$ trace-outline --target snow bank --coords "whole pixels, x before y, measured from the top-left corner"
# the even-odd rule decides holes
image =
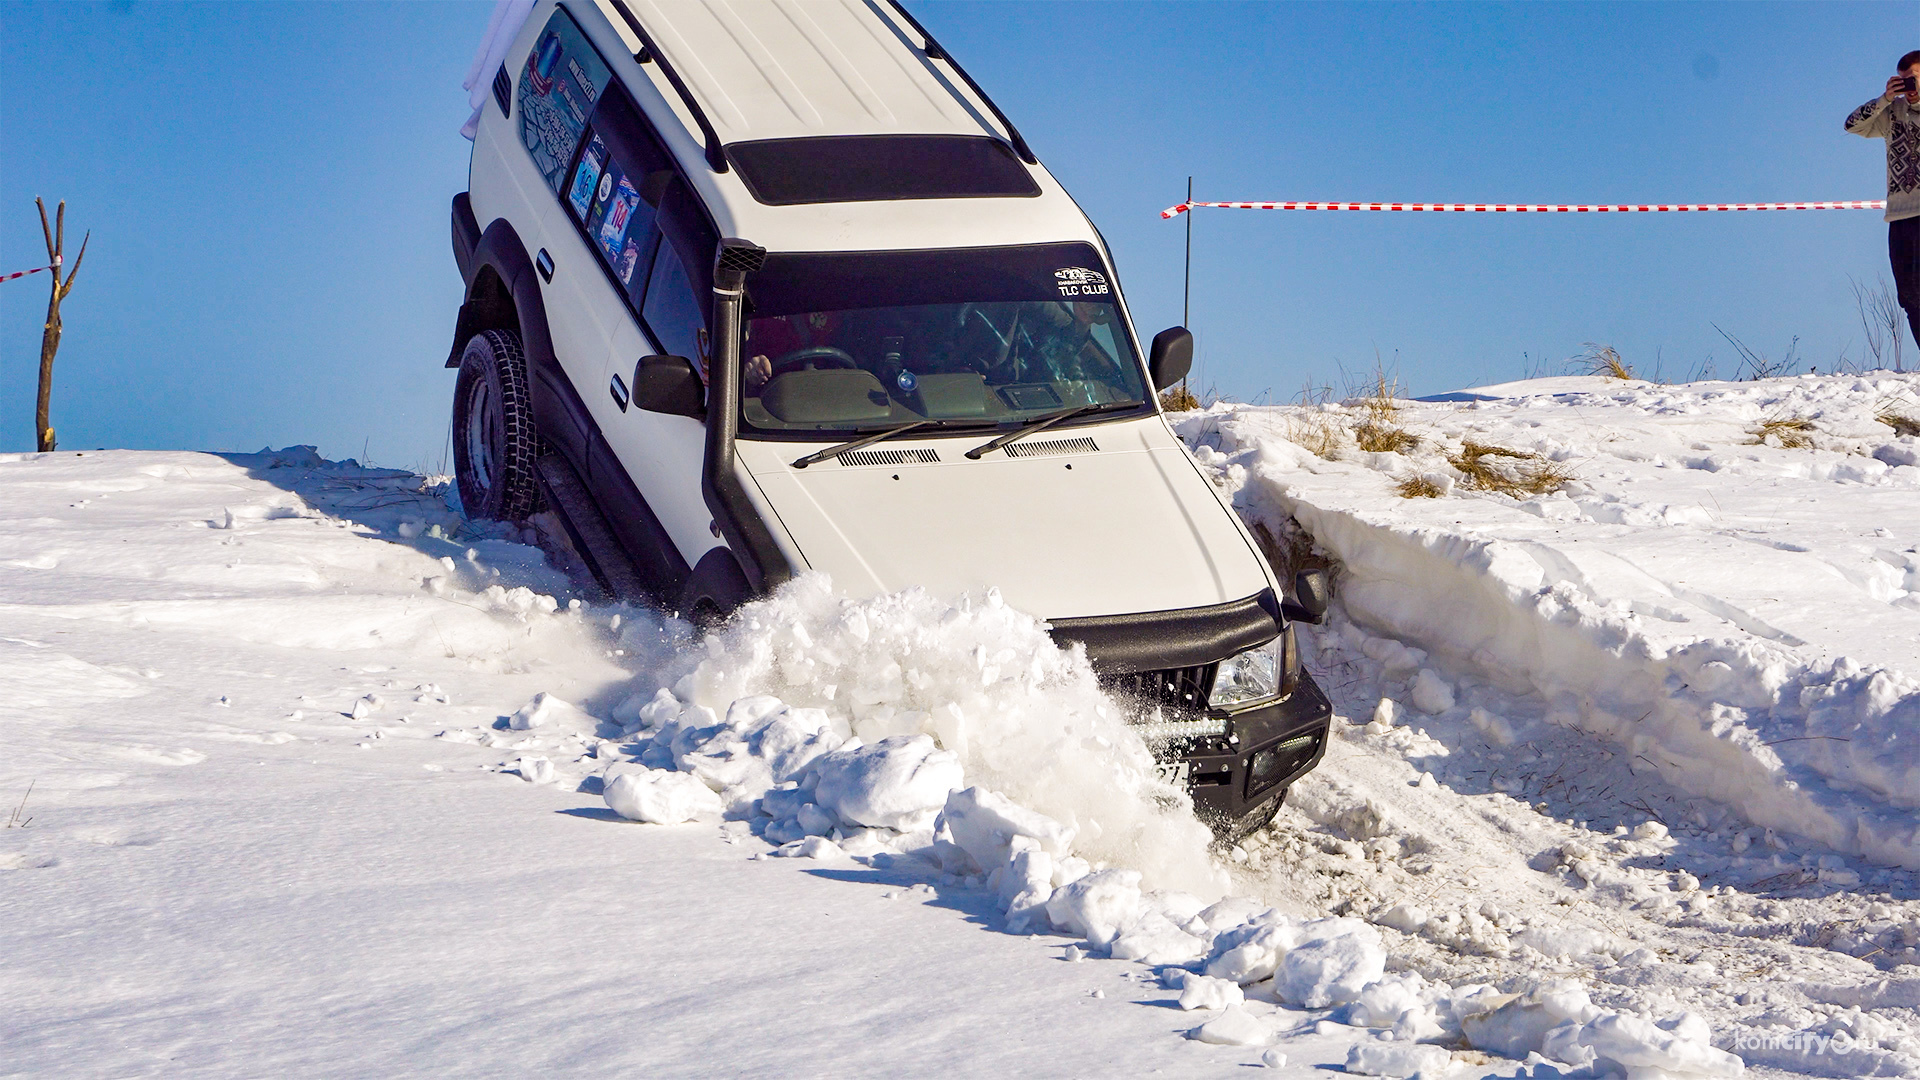
[[[1680,790],[1724,804],[1748,822],[1887,864],[1920,869],[1920,744],[1910,734],[1920,722],[1920,468],[1901,463],[1904,443],[1875,418],[1893,403],[1920,401],[1920,379],[1884,374],[1679,387],[1583,383],[1574,391],[1529,396],[1523,383],[1503,390],[1509,400],[1403,406],[1399,422],[1426,447],[1406,454],[1347,450],[1331,462],[1288,440],[1301,409],[1224,406],[1183,419],[1178,428],[1235,494],[1242,513],[1279,537],[1296,525],[1340,564],[1339,603],[1352,621],[1345,644],[1408,680],[1407,698],[1430,717],[1463,712],[1494,741],[1512,742],[1515,721],[1458,695],[1457,676],[1526,702],[1535,717],[1618,746]],[[1447,466],[1443,453],[1472,440],[1571,465],[1577,479],[1549,495],[1518,499],[1459,487],[1439,498],[1401,498],[1397,481]],[[1813,449],[1755,444],[1759,425],[1786,416],[1815,425]],[[1323,423],[1346,423],[1335,405],[1319,411]]]

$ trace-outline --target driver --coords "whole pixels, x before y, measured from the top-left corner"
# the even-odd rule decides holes
[[[802,349],[833,344],[840,330],[841,318],[839,312],[812,312],[751,319],[748,331],[748,345],[752,352],[743,369],[744,390],[749,394],[757,393],[774,375],[772,360]]]

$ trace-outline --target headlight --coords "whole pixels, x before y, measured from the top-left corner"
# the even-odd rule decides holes
[[[1288,627],[1281,636],[1273,641],[1220,662],[1209,698],[1211,708],[1232,709],[1290,694],[1297,682],[1300,666],[1298,650],[1292,627]]]
[[[1209,699],[1209,705],[1214,708],[1231,709],[1274,697],[1279,693],[1284,670],[1280,653],[1284,637],[1220,662]]]

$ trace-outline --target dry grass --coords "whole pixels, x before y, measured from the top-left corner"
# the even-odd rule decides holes
[[[1417,448],[1420,442],[1419,438],[1404,430],[1368,419],[1355,426],[1353,434],[1361,450],[1369,452],[1384,452],[1407,453]]]
[[[1389,379],[1381,368],[1376,367],[1371,384],[1365,387],[1365,393],[1359,396],[1355,403],[1366,415],[1366,424],[1384,427],[1397,420],[1400,409],[1398,402],[1401,390],[1396,379]]]
[[[1459,453],[1448,455],[1448,461],[1463,475],[1465,485],[1470,488],[1504,494],[1517,498],[1545,494],[1556,490],[1573,478],[1572,470],[1563,464],[1545,459],[1536,454],[1467,440]]]
[[[1200,400],[1187,387],[1185,383],[1180,383],[1160,393],[1160,403],[1163,410],[1169,412],[1180,412],[1197,410],[1202,407]]]
[[[1361,418],[1353,430],[1353,435],[1361,450],[1368,452],[1386,452],[1407,453],[1418,447],[1420,439],[1396,426],[1401,409],[1399,399],[1402,390],[1396,379],[1391,379],[1377,365],[1370,381],[1360,386],[1360,393],[1349,395],[1348,406],[1361,412]]]
[[[1890,407],[1877,413],[1875,417],[1876,421],[1893,429],[1897,435],[1908,436],[1920,436],[1920,418],[1910,414],[1898,412]]]
[[[1404,498],[1439,498],[1444,492],[1440,485],[1428,477],[1422,475],[1408,478],[1400,482],[1395,489],[1397,494]]]
[[[1316,411],[1308,411],[1293,415],[1288,420],[1285,437],[1289,440],[1326,460],[1337,460],[1343,444],[1344,426],[1337,417]]]
[[[1584,347],[1589,351],[1575,360],[1584,374],[1605,376],[1623,380],[1630,380],[1636,377],[1632,369],[1612,346],[1588,341]]]
[[[1816,429],[1812,421],[1799,417],[1767,419],[1748,432],[1754,437],[1754,445],[1764,445],[1770,437],[1781,447],[1788,449],[1811,449],[1814,445],[1811,435]]]

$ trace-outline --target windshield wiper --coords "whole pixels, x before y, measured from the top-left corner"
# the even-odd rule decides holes
[[[1042,417],[1023,427],[966,452],[964,456],[971,460],[977,460],[985,454],[1045,429],[1061,421],[1080,415],[1117,409],[1139,407],[1143,402],[1135,401],[1092,403],[1070,407]]]
[[[991,425],[992,421],[963,421],[923,419],[902,424],[845,442],[797,459],[790,463],[793,468],[802,469],[819,462],[911,431],[928,428],[977,427]]]

